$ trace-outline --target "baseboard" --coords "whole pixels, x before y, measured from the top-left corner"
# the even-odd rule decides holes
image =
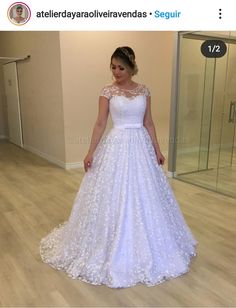
[[[9,139],[9,136],[4,135],[0,135],[0,139]]]
[[[174,171],[175,172],[167,171],[166,174],[168,178],[175,178],[176,176],[176,172]]]
[[[34,147],[28,145],[24,145],[23,147],[24,149],[29,151],[43,158],[52,163],[65,169],[65,167],[66,167],[64,162],[57,159],[56,158],[49,155],[40,151],[39,150],[34,148]]]
[[[83,162],[77,162],[75,163],[65,163],[64,166],[65,164],[65,168],[66,170],[73,169],[80,169],[84,167],[84,166]]]
[[[33,147],[28,145],[24,145],[24,149],[25,149],[39,156],[56,165],[62,168],[67,170],[72,169],[79,169],[84,167],[84,166],[83,162],[67,163],[64,162],[54,158],[54,157],[51,156],[38,150]]]

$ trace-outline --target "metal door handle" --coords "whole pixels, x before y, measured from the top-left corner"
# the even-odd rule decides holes
[[[234,123],[236,122],[236,101],[231,101],[230,104],[229,118],[228,122],[231,123],[231,122]]]

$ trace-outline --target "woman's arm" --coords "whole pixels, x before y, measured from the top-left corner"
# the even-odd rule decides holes
[[[90,145],[88,152],[88,153],[92,155],[94,152],[105,130],[109,113],[109,106],[107,97],[101,96],[99,98],[99,107],[98,116],[94,126],[92,135]]]
[[[147,98],[146,110],[145,112],[143,124],[147,130],[151,138],[153,146],[155,150],[156,156],[157,154],[158,163],[163,164],[165,159],[161,152],[159,144],[157,140],[155,128],[152,118],[151,111],[151,99],[149,95]]]
[[[107,98],[103,96],[99,96],[99,110],[97,119],[94,126],[92,135],[89,149],[87,154],[84,160],[84,168],[86,172],[88,167],[91,167],[92,161],[92,156],[97,146],[98,145],[105,130],[109,113],[109,102]]]

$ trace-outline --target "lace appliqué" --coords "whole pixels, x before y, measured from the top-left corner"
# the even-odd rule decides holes
[[[100,96],[103,96],[109,99],[109,101],[112,97],[117,96],[124,96],[131,99],[138,96],[142,95],[148,97],[146,96],[150,96],[150,92],[148,88],[145,85],[141,84],[137,84],[139,85],[135,88],[131,90],[123,89],[113,84],[112,84],[104,87],[101,91]]]

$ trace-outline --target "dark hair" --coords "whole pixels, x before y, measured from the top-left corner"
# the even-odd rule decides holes
[[[133,75],[137,74],[138,70],[135,59],[135,54],[132,48],[128,47],[129,46],[125,46],[123,47],[118,47],[114,52],[111,57],[111,61],[110,65],[111,67],[112,59],[114,58],[118,58],[124,62],[124,64],[131,68],[132,72],[132,76]]]
[[[16,7],[16,11],[18,9],[22,9],[23,11],[23,7],[19,5],[19,6]]]

